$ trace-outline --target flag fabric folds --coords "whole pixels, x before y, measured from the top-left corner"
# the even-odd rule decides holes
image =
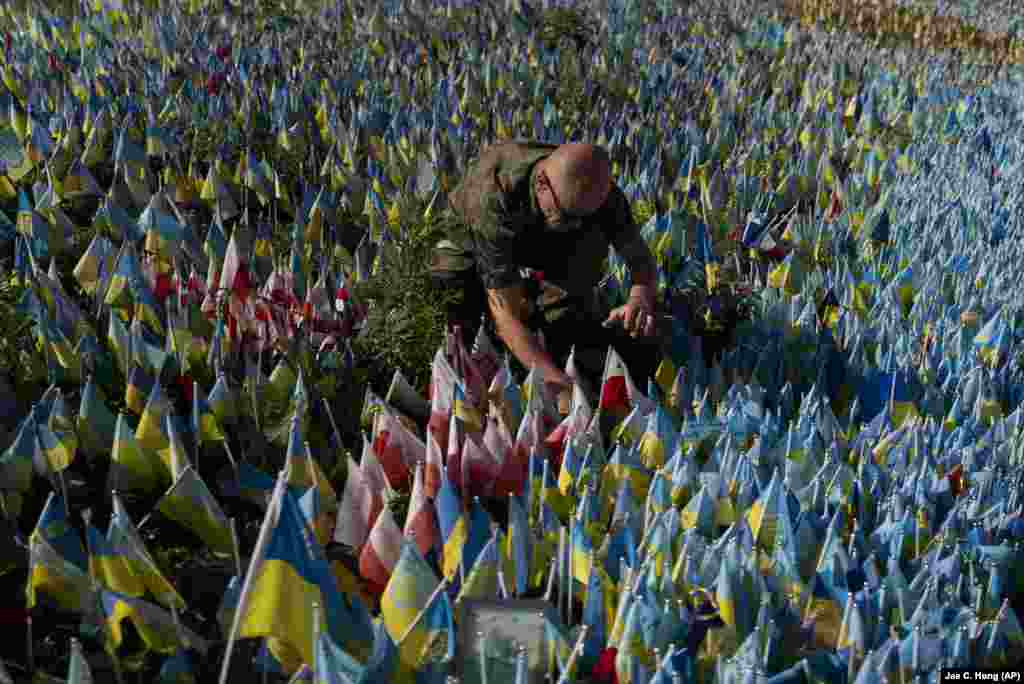
[[[352,640],[347,609],[326,561],[323,557],[294,497],[287,489],[283,475],[278,481],[267,511],[242,589],[234,619],[233,629],[239,638],[270,637],[279,645],[275,655],[291,673],[302,663],[314,662],[313,618],[314,602],[320,606],[320,630],[329,635],[340,645],[345,646]]]

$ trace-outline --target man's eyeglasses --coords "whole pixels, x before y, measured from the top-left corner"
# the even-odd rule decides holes
[[[558,213],[558,219],[549,226],[560,231],[569,231],[582,227],[585,220],[593,216],[597,210],[586,212],[580,212],[564,209],[552,184],[545,171],[541,171],[538,176],[538,183],[546,187],[547,192],[550,194],[555,208]]]

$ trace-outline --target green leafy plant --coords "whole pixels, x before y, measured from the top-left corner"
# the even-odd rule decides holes
[[[399,369],[416,388],[425,389],[429,380],[432,359],[444,338],[446,323],[446,307],[454,301],[456,294],[439,291],[430,284],[428,266],[433,246],[446,235],[445,227],[453,219],[446,217],[411,226],[383,251],[381,268],[366,281],[357,285],[355,292],[356,299],[370,305],[364,331],[354,340],[353,350],[360,363],[365,362],[366,379],[372,386],[386,389],[395,370]]]

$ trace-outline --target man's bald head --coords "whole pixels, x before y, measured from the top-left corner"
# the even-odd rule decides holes
[[[579,143],[560,145],[543,163],[543,168],[556,194],[562,210],[569,213],[583,214],[595,211],[603,205],[611,189],[611,166],[609,156],[603,148],[594,145]]]

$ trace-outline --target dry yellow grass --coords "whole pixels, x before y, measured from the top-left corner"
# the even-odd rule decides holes
[[[924,9],[901,6],[890,0],[782,0],[782,6],[787,14],[805,25],[816,24],[866,36],[884,45],[895,46],[901,45],[920,49],[956,51],[963,60],[995,65],[1024,64],[1024,41],[1005,34],[1000,35],[984,31],[955,16],[942,16]]]

